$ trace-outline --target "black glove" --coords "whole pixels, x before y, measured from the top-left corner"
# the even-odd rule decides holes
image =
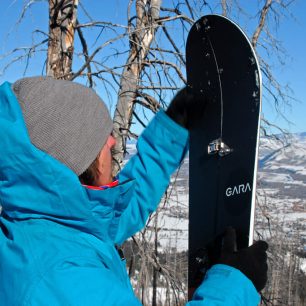
[[[268,248],[268,244],[263,241],[259,241],[255,242],[252,246],[237,251],[236,244],[236,231],[232,228],[228,228],[224,236],[222,249],[220,258],[217,263],[228,265],[233,267],[239,270],[252,281],[254,285],[258,292],[262,290],[265,286],[267,281],[267,274],[268,270],[267,261],[267,255],[266,251]]]
[[[204,111],[207,101],[206,97],[201,92],[193,90],[190,86],[186,86],[179,91],[172,100],[167,110],[166,109],[166,114],[177,123],[186,128],[190,131],[190,128],[197,124],[203,115]]]

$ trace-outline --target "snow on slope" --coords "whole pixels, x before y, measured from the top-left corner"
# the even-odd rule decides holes
[[[259,163],[260,167],[269,170],[280,170],[285,172],[289,172],[306,176],[306,137],[298,135],[294,135],[290,138],[284,143],[280,141],[274,140],[263,139],[261,142],[260,158]]]

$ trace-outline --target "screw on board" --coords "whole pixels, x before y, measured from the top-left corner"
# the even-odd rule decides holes
[[[209,24],[209,22],[207,18],[203,18],[202,21],[202,22],[204,26],[205,32],[209,31],[211,28]]]
[[[256,69],[254,73],[255,73],[256,86],[259,88],[260,88],[260,82],[259,71],[257,70]]]
[[[256,61],[254,57],[249,57],[249,59],[251,63],[251,65],[252,65],[256,64]]]

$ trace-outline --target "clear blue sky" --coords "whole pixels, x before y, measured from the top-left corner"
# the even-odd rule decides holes
[[[306,96],[305,92],[306,84],[306,42],[305,38],[306,28],[306,1],[302,0],[298,0],[291,8],[292,15],[296,17],[296,22],[282,17],[278,33],[278,39],[282,41],[288,55],[285,60],[287,65],[275,68],[277,79],[283,84],[288,83],[293,90],[292,96],[299,101],[293,103],[292,107],[281,108],[284,115],[293,123],[289,125],[275,110],[272,103],[264,103],[263,108],[264,115],[271,121],[292,132],[306,132]],[[13,48],[19,46],[26,46],[30,45],[31,37],[31,31],[36,28],[42,28],[47,32],[48,20],[47,2],[43,1],[34,5],[20,24],[16,26],[16,22],[19,18],[24,1],[18,0],[11,0],[7,1],[1,1],[0,8],[0,66],[3,68],[4,61],[1,56]],[[126,8],[121,4],[123,0],[114,0],[111,7],[109,0],[91,1],[91,7],[90,12],[93,17],[101,20],[106,18],[114,22],[123,23],[122,16],[126,16]],[[13,81],[21,77],[26,63],[22,62],[15,65],[0,76],[0,83],[6,80]],[[41,58],[45,56],[45,51],[43,50],[40,57],[31,59],[31,65],[27,75],[33,75],[41,74],[44,69]],[[103,7],[103,16],[99,16],[102,2],[106,3]],[[271,57],[271,63],[275,62]],[[99,5],[99,9],[94,7]]]
[[[284,126],[294,132],[306,132],[306,42],[305,38],[306,32],[306,1],[300,0],[296,3],[297,4],[292,6],[292,14],[296,17],[296,22],[285,19],[281,22],[278,34],[279,34],[279,39],[282,40],[288,54],[285,67],[280,67],[277,70],[277,77],[280,82],[285,84],[288,83],[294,91],[293,95],[298,101],[293,103],[292,107],[284,109],[284,113],[293,124],[288,127],[287,123],[274,111],[272,105],[264,104],[263,110],[273,122]]]

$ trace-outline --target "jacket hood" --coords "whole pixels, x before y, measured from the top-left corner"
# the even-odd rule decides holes
[[[132,196],[134,185],[134,181],[127,181],[115,187],[104,190],[92,190],[82,186],[76,174],[66,166],[59,161],[37,148],[31,143],[19,104],[11,88],[11,84],[7,82],[0,86],[0,204],[2,208],[2,217],[17,220],[44,218],[88,232],[105,241],[114,240],[120,216],[128,204]]]

